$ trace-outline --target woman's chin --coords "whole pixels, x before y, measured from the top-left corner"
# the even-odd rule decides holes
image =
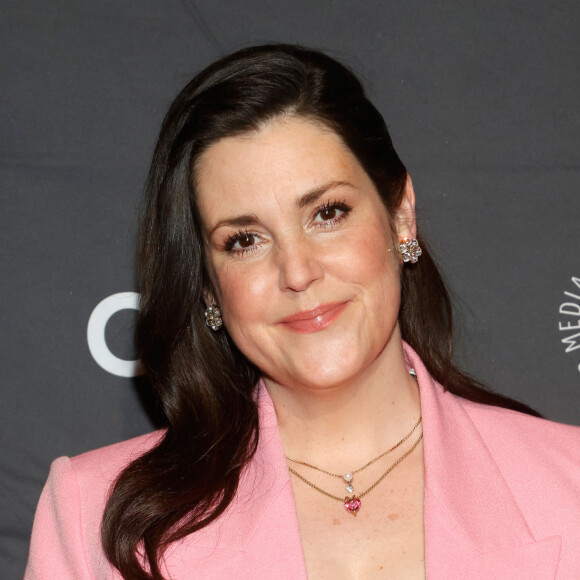
[[[361,357],[353,356],[352,351],[341,356],[340,353],[333,353],[333,357],[317,357],[304,360],[291,371],[288,378],[290,383],[298,384],[314,389],[325,389],[337,386],[351,381],[363,371],[365,366]]]

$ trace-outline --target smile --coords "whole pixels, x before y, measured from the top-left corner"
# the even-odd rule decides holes
[[[311,333],[320,331],[327,327],[341,314],[348,304],[348,302],[342,302],[338,303],[330,303],[322,305],[313,309],[299,312],[288,316],[278,322],[291,331],[299,333]]]

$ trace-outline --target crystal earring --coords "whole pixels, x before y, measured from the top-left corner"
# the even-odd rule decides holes
[[[416,263],[421,255],[422,251],[416,238],[411,239],[406,237],[401,240],[399,247],[403,262],[408,263],[406,262]]]
[[[217,305],[213,304],[213,305],[208,306],[204,312],[206,325],[214,332],[218,330],[222,327],[223,323],[220,310]]]

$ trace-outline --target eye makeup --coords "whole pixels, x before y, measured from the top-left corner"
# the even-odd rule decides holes
[[[331,228],[337,225],[343,221],[351,211],[352,207],[344,201],[335,200],[326,202],[317,206],[311,213],[308,222],[308,226],[316,228]],[[264,239],[261,234],[246,229],[242,229],[235,232],[228,236],[223,245],[223,250],[227,253],[231,255],[240,257],[257,250]]]

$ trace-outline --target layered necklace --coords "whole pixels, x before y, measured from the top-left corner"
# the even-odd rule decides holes
[[[309,468],[333,477],[342,479],[346,484],[346,490],[350,495],[342,497],[333,494],[321,488],[307,479],[291,467],[288,468],[290,473],[318,492],[330,498],[341,502],[348,513],[356,516],[362,505],[361,499],[369,493],[376,487],[406,458],[415,450],[420,443],[423,437],[422,431],[410,448],[393,463],[387,469],[373,484],[360,494],[354,493],[354,475],[361,472],[398,448],[409,439],[422,423],[422,418],[421,414],[413,427],[403,438],[394,445],[362,466],[356,469],[343,474],[334,473],[312,464],[295,459],[286,456],[287,461]],[[409,372],[416,380],[416,374],[413,368]]]

